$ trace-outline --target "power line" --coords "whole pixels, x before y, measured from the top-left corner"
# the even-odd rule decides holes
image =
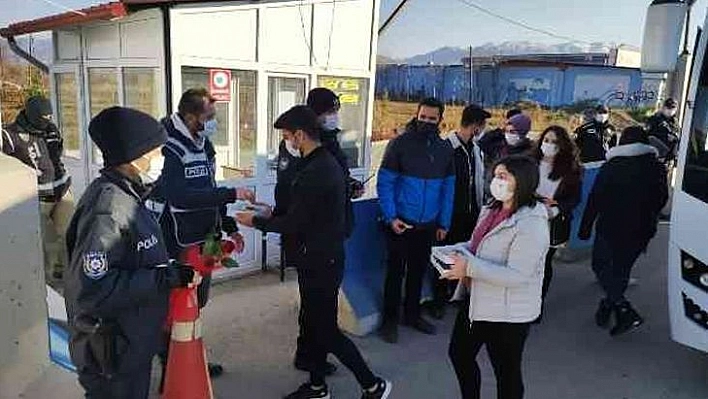
[[[489,10],[480,5],[469,0],[456,0],[467,6],[493,17],[534,32],[539,33],[556,38],[584,44],[593,44],[587,41],[576,39],[572,37],[558,34],[541,28],[536,28],[527,24],[527,23],[509,18],[505,16]]]
[[[82,16],[86,16],[86,13],[79,11],[63,5],[52,0],[39,0],[58,8],[59,8],[72,13]]]

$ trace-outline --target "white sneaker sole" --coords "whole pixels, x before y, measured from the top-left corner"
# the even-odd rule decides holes
[[[382,396],[381,395],[381,399],[386,399],[390,396],[392,389],[392,384],[390,381],[386,380],[385,382],[386,384],[386,388]]]

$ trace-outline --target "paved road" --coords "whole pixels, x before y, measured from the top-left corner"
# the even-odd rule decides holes
[[[630,289],[629,296],[648,321],[640,330],[619,338],[610,338],[607,332],[594,326],[592,316],[600,294],[586,260],[570,264],[559,264],[549,296],[547,311],[543,324],[533,328],[527,347],[524,368],[528,399],[568,398],[585,399],[695,399],[708,397],[708,355],[683,347],[669,340],[665,279],[667,232],[665,226],[649,249],[647,256],[641,258],[634,274],[640,283]],[[291,369],[292,351],[296,330],[297,294],[293,276],[284,284],[279,283],[276,275],[265,275],[229,282],[215,287],[213,300],[205,315],[211,359],[221,361],[228,372],[214,383],[217,398],[278,398],[307,377]],[[436,337],[426,337],[403,328],[399,345],[388,345],[373,337],[355,340],[378,373],[393,380],[395,387],[393,399],[459,398],[455,378],[445,355],[453,319],[451,313],[439,326],[441,331]],[[358,389],[352,376],[343,370],[329,380],[335,398],[358,398]],[[486,356],[482,355],[484,398],[495,398],[494,379]],[[57,387],[74,385],[65,375],[53,377],[52,398],[73,397],[58,395]],[[43,398],[38,387],[29,398]]]

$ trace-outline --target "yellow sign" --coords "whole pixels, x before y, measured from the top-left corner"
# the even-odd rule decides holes
[[[359,91],[359,83],[358,79],[346,78],[340,78],[328,77],[326,78],[320,78],[320,85],[326,88],[335,92],[342,91]]]
[[[358,105],[359,103],[359,94],[357,93],[343,93],[339,95],[340,103],[343,104],[354,105]]]

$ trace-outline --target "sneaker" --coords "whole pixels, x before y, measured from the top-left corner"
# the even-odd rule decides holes
[[[368,390],[364,390],[362,394],[361,399],[387,399],[390,395],[392,388],[392,383],[383,379],[379,379],[375,386],[375,389],[372,391]]]
[[[307,383],[300,386],[297,390],[290,394],[284,397],[284,399],[330,399],[330,394],[327,386],[326,385],[318,389],[314,389],[310,383]]]
[[[306,372],[311,372],[313,368],[311,364],[300,358],[296,358],[294,362],[294,367],[298,370]],[[325,369],[325,376],[330,376],[334,374],[337,370],[337,366],[330,362],[326,362]]]
[[[414,321],[406,321],[404,324],[424,334],[429,335],[436,335],[436,327],[432,324],[426,320],[421,317]]]
[[[398,342],[398,325],[391,323],[385,324],[380,328],[379,335],[382,339],[384,341],[391,344],[394,344]]]
[[[612,307],[610,303],[606,299],[602,299],[599,304],[598,308],[595,314],[595,320],[598,327],[606,328],[609,324],[610,318],[612,314]]]
[[[222,375],[224,371],[223,366],[217,363],[208,363],[208,372],[210,377],[212,378],[216,378]]]
[[[629,302],[625,302],[615,305],[615,315],[616,321],[615,326],[611,329],[610,334],[611,336],[615,336],[623,334],[633,330],[642,325],[644,321],[640,315],[633,309]]]

